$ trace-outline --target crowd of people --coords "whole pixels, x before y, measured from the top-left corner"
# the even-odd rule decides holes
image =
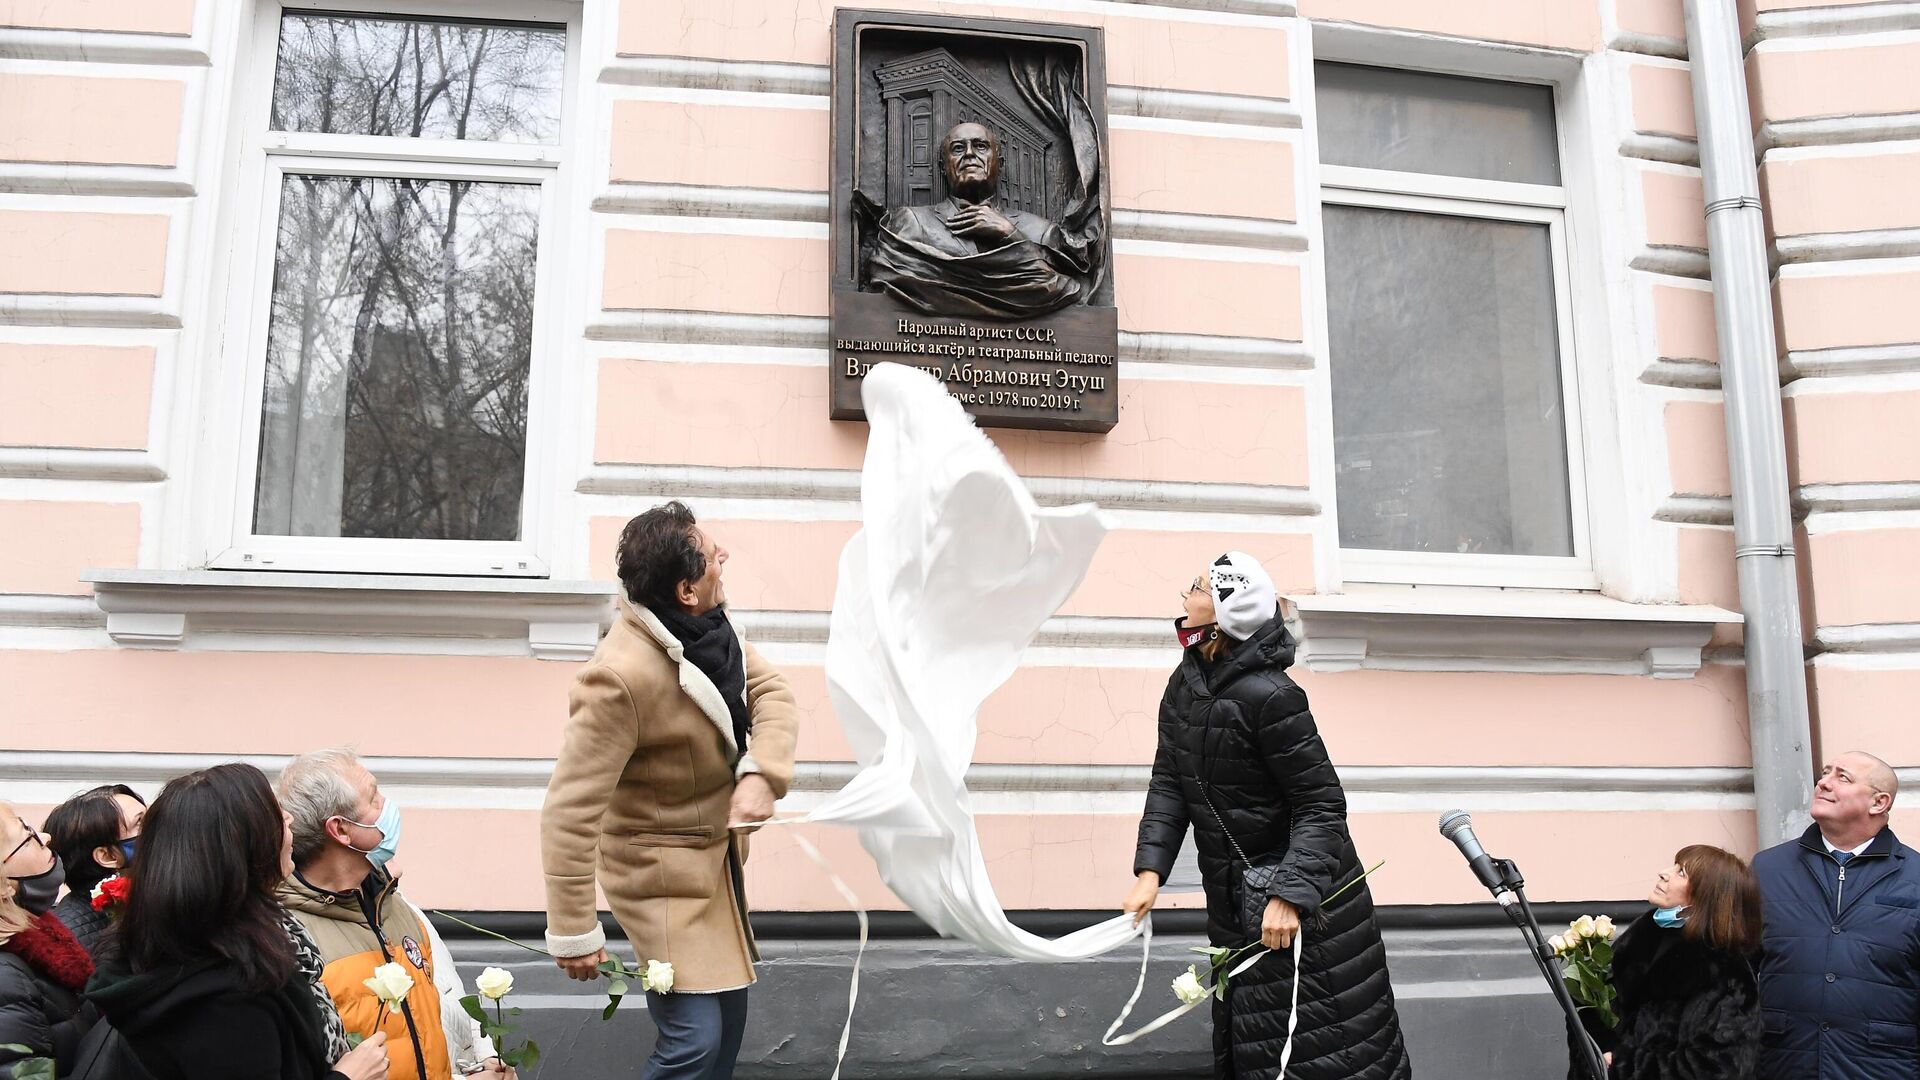
[[[29,1066],[84,1080],[432,1080],[467,1074],[493,1080],[514,1077],[460,1001],[466,989],[431,921],[405,898],[388,866],[401,837],[400,809],[351,750],[328,749],[296,757],[273,783],[252,764],[225,764],[187,774],[168,782],[149,806],[131,786],[111,785],[84,791],[55,808],[36,829],[8,803],[0,805],[0,1080],[13,1080]],[[413,986],[392,1008],[367,984],[375,969],[398,964]]]
[[[1657,876],[1647,911],[1615,943],[1610,981],[1618,994],[1617,1023],[1606,1025],[1582,1015],[1605,1054],[1609,1080],[1872,1080],[1920,1075],[1920,856],[1899,841],[1887,821],[1900,787],[1896,772],[1877,756],[1852,751],[1834,757],[1818,777],[1810,807],[1812,822],[1799,838],[1760,852],[1750,864],[1717,846],[1689,845]]]
[[[95,787],[53,809],[40,829],[0,801],[0,1080],[20,1080],[24,1066],[75,1080],[449,1080],[453,1075],[514,1076],[459,1002],[465,991],[445,944],[388,867],[401,838],[400,809],[352,751],[332,748],[294,758],[273,783],[251,764],[225,764],[172,779],[149,806],[130,786]],[[740,637],[725,608],[725,549],[677,502],[631,520],[619,540],[620,618],[576,680],[566,732],[541,818],[549,953],[571,978],[598,979],[607,954],[595,896],[601,889],[638,956],[671,961],[671,984],[643,987],[659,1034],[642,1080],[729,1080],[741,1045],[758,955],[745,905],[746,833],[769,818],[793,777],[798,710],[784,677]],[[1208,563],[1186,592],[1174,630],[1183,653],[1159,709],[1159,738],[1124,910],[1144,919],[1191,833],[1207,895],[1207,934],[1220,953],[1264,943],[1274,956],[1235,979],[1213,1001],[1215,1075],[1223,1080],[1403,1080],[1413,1074],[1371,900],[1348,826],[1345,795],[1302,690],[1287,673],[1295,651],[1270,576],[1251,556],[1231,551]],[[1717,846],[1689,845],[1657,877],[1646,911],[1613,944],[1617,1023],[1588,1023],[1612,1080],[1879,1080],[1920,1075],[1920,858],[1887,827],[1900,782],[1884,760],[1858,752],[1835,756],[1818,777],[1806,833],[1747,862]],[[408,987],[390,1001],[373,988],[392,964]]]
[[[1221,1080],[1401,1080],[1412,1075],[1380,937],[1347,823],[1345,796],[1302,689],[1286,674],[1295,653],[1268,573],[1248,555],[1229,551],[1205,567],[1182,596],[1185,615],[1174,624],[1184,653],[1160,705],[1158,747],[1134,856],[1135,883],[1121,904],[1138,919],[1150,911],[1182,845],[1191,833],[1207,898],[1207,930],[1212,946],[1235,950],[1255,941],[1279,952],[1229,983],[1212,1003],[1215,1074]],[[1818,775],[1805,834],[1746,861],[1718,846],[1687,845],[1656,878],[1647,910],[1611,944],[1616,1023],[1586,1012],[1571,1039],[1595,1039],[1608,1076],[1589,1079],[1577,1044],[1569,1066],[1573,1080],[1887,1080],[1920,1076],[1920,859],[1888,827],[1900,780],[1879,757],[1854,751],[1836,756]],[[1298,1016],[1290,1016],[1295,970],[1288,946],[1310,926],[1298,963]]]

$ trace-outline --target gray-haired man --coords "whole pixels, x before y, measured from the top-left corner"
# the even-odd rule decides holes
[[[1763,955],[1757,975],[1765,1025],[1759,1071],[1760,1080],[1869,1080],[1920,1075],[1920,855],[1898,840],[1888,823],[1900,786],[1895,770],[1875,755],[1856,751],[1837,755],[1822,770],[1808,811],[1813,823],[1800,838],[1758,853],[1753,863],[1764,901]]]
[[[387,1033],[391,1079],[445,1077],[455,1070],[500,1080],[512,1075],[457,1002],[465,994],[452,959],[425,916],[401,895],[397,876],[387,868],[400,839],[399,805],[381,790],[376,778],[350,749],[328,749],[299,756],[284,768],[277,786],[282,806],[292,822],[294,874],[280,887],[279,899],[307,930],[321,954],[322,978],[348,1033],[370,1038],[376,1029]],[[399,963],[415,981],[399,1009],[387,1010],[365,984],[374,968]]]

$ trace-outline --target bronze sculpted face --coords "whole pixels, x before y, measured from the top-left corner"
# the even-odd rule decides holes
[[[964,122],[954,126],[945,136],[943,165],[950,188],[955,196],[969,202],[980,202],[992,196],[996,189],[1001,166],[1000,150],[997,137],[983,124]]]

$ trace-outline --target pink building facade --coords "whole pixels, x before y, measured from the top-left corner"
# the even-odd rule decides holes
[[[503,913],[540,908],[536,815],[574,676],[611,612],[613,541],[628,516],[681,497],[730,551],[729,592],[751,637],[792,679],[807,716],[794,810],[843,781],[850,755],[828,707],[821,667],[838,550],[856,528],[865,425],[827,418],[830,3],[825,0],[363,0],[0,0],[0,795],[34,813],[82,787],[351,742],[405,807],[408,890],[423,905]],[[1036,0],[916,2],[878,6],[1104,27],[1122,413],[1109,434],[992,432],[1043,502],[1099,501],[1117,521],[1089,577],[982,715],[975,792],[991,873],[1009,910],[1111,909],[1125,888],[1179,592],[1212,554],[1239,547],[1263,559],[1294,606],[1308,688],[1383,904],[1421,910],[1485,899],[1433,822],[1466,806],[1487,844],[1524,865],[1536,900],[1629,901],[1679,845],[1707,841],[1750,854],[1757,842],[1730,472],[1682,0]],[[1744,0],[1745,62],[1768,232],[1814,755],[1858,747],[1920,766],[1911,706],[1920,688],[1920,250],[1920,5]],[[751,900],[764,912],[835,912],[846,905],[778,831],[756,841]],[[871,907],[897,907],[851,834],[811,834]]]

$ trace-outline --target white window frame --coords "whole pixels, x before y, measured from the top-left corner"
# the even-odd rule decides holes
[[[1556,93],[1556,134],[1563,184],[1544,185],[1319,163],[1321,205],[1393,209],[1485,220],[1545,225],[1549,238],[1558,347],[1573,555],[1541,556],[1374,550],[1340,546],[1342,578],[1357,583],[1510,587],[1581,590],[1598,590],[1589,515],[1586,444],[1581,415],[1582,388],[1578,365],[1567,224],[1568,196],[1563,173],[1570,162]],[[1328,368],[1332,379],[1331,345],[1328,341]]]
[[[579,242],[567,219],[582,117],[574,95],[581,55],[581,16],[578,4],[539,0],[460,2],[456,0],[285,0],[259,4],[243,47],[251,49],[250,72],[238,86],[239,169],[234,186],[236,230],[226,294],[225,348],[242,350],[223,366],[238,378],[233,479],[223,542],[214,543],[208,567],[222,569],[547,578],[552,570],[540,539],[554,530],[555,502],[551,479],[563,448],[561,394],[569,249]],[[537,184],[541,187],[519,540],[505,541],[276,536],[254,533],[255,495],[282,180],[289,173]],[[273,131],[269,127],[282,15],[304,12],[536,23],[565,28],[567,42],[560,96],[560,141],[550,145]]]

